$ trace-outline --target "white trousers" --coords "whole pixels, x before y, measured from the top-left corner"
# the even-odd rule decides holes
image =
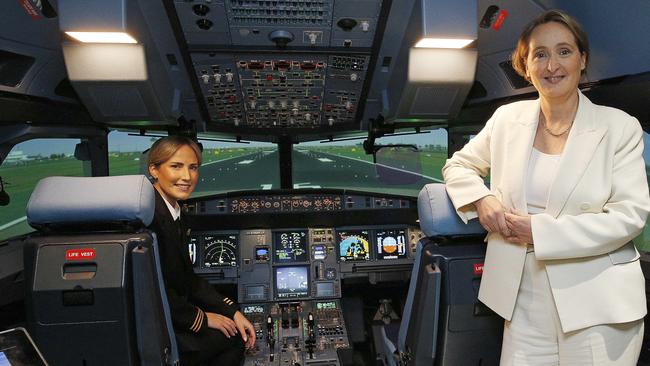
[[[500,366],[540,366],[545,365],[578,366],[603,366],[607,365],[626,366],[636,366],[643,341],[643,319],[628,323],[599,325],[563,334],[546,272],[544,262],[536,260],[534,252],[530,251],[527,255],[521,283],[515,307],[511,321],[505,321]]]

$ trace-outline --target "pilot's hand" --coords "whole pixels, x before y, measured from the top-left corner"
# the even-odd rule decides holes
[[[531,216],[520,212],[512,208],[510,211],[505,213],[506,223],[511,234],[505,237],[510,242],[521,244],[533,244],[533,239],[531,221]]]
[[[250,322],[241,312],[237,311],[233,317],[234,322],[244,342],[247,349],[252,349],[256,341],[256,337],[254,327]]]
[[[499,200],[495,197],[491,195],[488,195],[474,202],[475,207],[476,207],[481,225],[490,233],[495,232],[499,233],[505,237],[509,236],[510,232],[506,224],[505,215],[505,209]]]
[[[231,319],[223,315],[214,313],[206,312],[206,315],[208,319],[208,327],[219,330],[228,338],[237,334],[237,328],[235,322]]]

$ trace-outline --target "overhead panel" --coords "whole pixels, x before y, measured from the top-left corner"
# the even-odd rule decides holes
[[[265,128],[318,128],[357,123],[358,109],[370,63],[383,0],[320,0],[306,1],[226,0],[222,1],[175,1],[175,7],[185,37],[207,116],[207,128],[215,130],[234,127]]]

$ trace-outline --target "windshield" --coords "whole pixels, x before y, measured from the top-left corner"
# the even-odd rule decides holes
[[[443,128],[423,133],[384,137],[376,140],[376,145],[413,145],[416,149],[405,146],[398,148],[386,148],[377,153],[377,164],[373,163],[373,156],[365,153],[362,145],[364,139],[343,141],[328,143],[311,142],[295,146],[293,153],[293,169],[294,188],[336,188],[404,195],[416,196],[424,184],[442,182],[441,169],[447,157],[447,132]]]
[[[447,134],[444,128],[419,134],[401,135],[377,139],[377,145],[413,145],[418,149],[382,149],[377,155],[383,165],[374,164],[372,155],[365,154],[362,145],[365,136],[358,139],[328,143],[312,142],[293,145],[293,188],[334,188],[416,196],[424,184],[441,181],[441,168],[447,156]],[[258,142],[236,143],[214,141],[198,138],[203,146],[203,162],[198,183],[192,198],[214,194],[245,190],[261,190],[280,189],[279,154],[276,144]],[[158,137],[134,136],[115,131],[109,135],[109,167],[111,175],[132,174],[146,174],[146,151]]]
[[[0,241],[16,236],[28,233],[34,230],[27,224],[26,210],[27,204],[31,194],[39,180],[51,176],[90,176],[90,167],[73,156],[76,144],[81,140],[69,138],[71,139],[36,139],[23,142],[14,146],[0,166],[0,178],[2,182],[0,193],[0,231]]]
[[[199,135],[199,141],[203,147],[203,163],[200,169],[199,180],[191,197],[197,197],[234,191],[247,190],[280,189],[277,148],[276,144],[255,142],[247,143],[234,143],[208,140]],[[114,131],[109,134],[109,170],[111,175],[140,174],[147,175],[147,151],[160,136],[141,136],[119,131]]]

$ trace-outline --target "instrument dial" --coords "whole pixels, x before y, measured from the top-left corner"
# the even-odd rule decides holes
[[[218,236],[204,236],[203,254],[203,265],[205,268],[224,267],[237,267],[237,235],[220,235]]]

